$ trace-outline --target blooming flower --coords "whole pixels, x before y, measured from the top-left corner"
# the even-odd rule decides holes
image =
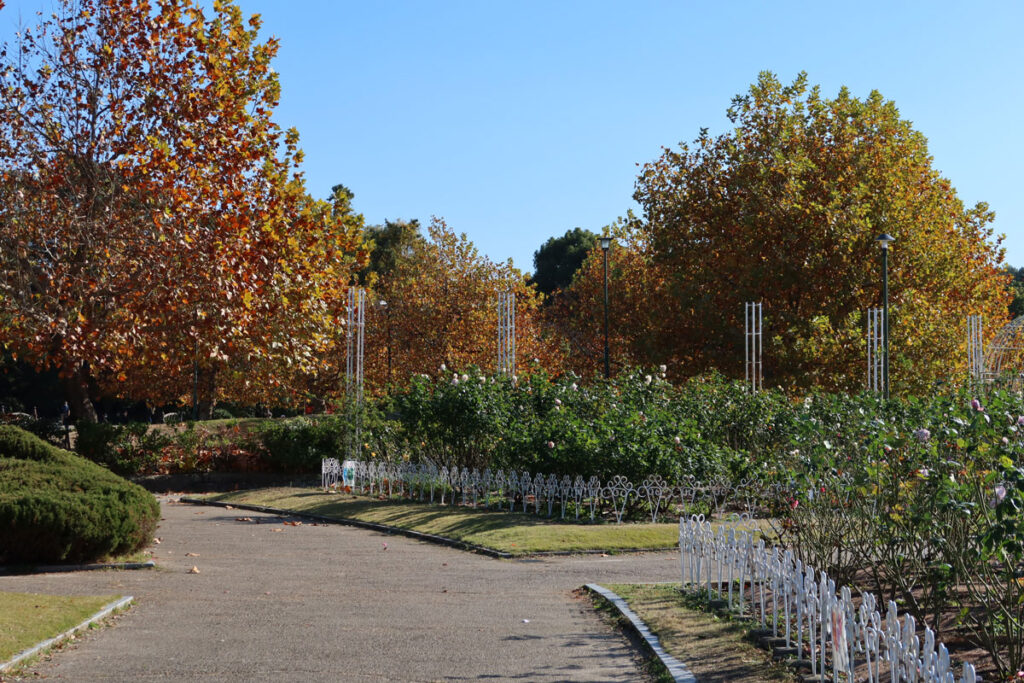
[[[921,443],[926,443],[930,438],[931,434],[929,430],[925,428],[917,429],[913,434]]]
[[[1003,436],[1001,440],[1004,446],[1009,444],[1009,440],[1008,437]]]
[[[984,408],[983,407],[978,399],[972,399],[971,404],[972,409],[978,412],[983,412]]]
[[[461,381],[464,382],[468,381],[469,378],[468,375],[464,374],[461,377]]]
[[[674,441],[676,444],[680,444],[681,442],[681,440],[679,436],[675,436],[677,437],[674,437]]]
[[[561,400],[557,398],[554,401],[555,405],[557,406],[561,406],[562,404]]]
[[[652,381],[652,379],[651,375],[645,375],[645,385],[650,385]]]
[[[554,442],[549,440],[547,443],[547,447],[552,450],[555,446]]]
[[[1024,426],[1024,415],[1022,415],[1017,418],[1017,425],[1020,426]]]
[[[1000,484],[995,487],[995,494],[998,501],[1001,502],[1006,496],[1007,491],[1004,485]]]

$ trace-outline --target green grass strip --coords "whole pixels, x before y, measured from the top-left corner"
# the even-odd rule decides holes
[[[383,501],[369,497],[338,493],[325,493],[320,490],[281,487],[219,494],[206,497],[220,502],[259,505],[303,513],[370,522],[441,536],[515,555],[551,552],[619,551],[639,549],[661,550],[678,546],[678,524],[625,523],[620,525],[603,523],[578,523],[526,514],[403,501]]]
[[[63,596],[0,592],[0,662],[6,662],[19,653],[43,641],[56,636],[81,623],[120,596]]]
[[[668,584],[604,584],[607,588],[625,600],[631,609],[659,639],[662,646],[667,652],[682,661],[694,676],[703,683],[790,683],[798,680],[795,674],[781,664],[772,661],[770,654],[756,646],[748,637],[748,625],[708,611],[705,602],[701,597],[680,592],[678,583]]]

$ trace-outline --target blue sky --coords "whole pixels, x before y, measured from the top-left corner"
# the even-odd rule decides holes
[[[987,201],[996,212],[995,231],[1006,234],[1007,262],[1024,266],[1024,199],[1020,190],[1024,149],[1021,116],[1024,106],[1024,2],[683,2],[437,1],[238,0],[245,14],[261,13],[265,32],[282,40],[276,67],[283,83],[277,122],[300,130],[309,190],[324,198],[333,184],[344,183],[355,192],[355,206],[370,223],[441,215],[495,261],[512,257],[519,268],[532,269],[532,253],[548,238],[577,226],[596,231],[630,209],[637,166],[658,157],[660,148],[695,138],[702,126],[719,133],[727,129],[726,109],[733,96],[746,90],[762,69],[790,82],[801,69],[831,97],[844,84],[859,98],[878,88],[929,140],[935,167],[951,180],[965,202]],[[9,37],[16,12],[50,4],[48,0],[9,0],[0,30]]]

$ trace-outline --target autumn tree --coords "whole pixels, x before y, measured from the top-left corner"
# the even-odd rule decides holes
[[[436,217],[427,228],[427,239],[400,255],[393,270],[381,276],[369,297],[366,328],[367,382],[379,388],[391,383],[402,384],[415,374],[437,374],[442,364],[452,372],[473,364],[487,372],[495,372],[497,359],[497,292],[510,290],[516,294],[516,338],[519,366],[527,372],[534,357],[550,368],[556,365],[554,347],[542,336],[537,317],[540,297],[511,262],[496,263],[483,256],[464,234],[457,234]]]
[[[305,367],[336,337],[345,284],[362,262],[360,220],[338,216],[329,204],[309,199],[296,168],[301,162],[297,132],[280,130],[270,117],[279,97],[278,79],[269,64],[279,48],[275,40],[258,43],[259,17],[244,20],[236,5],[216,0],[209,18],[194,0],[61,0],[55,13],[0,48],[0,324],[7,349],[41,368],[58,367],[78,418],[95,419],[89,388],[164,401],[180,395],[195,365],[214,378],[224,369]]]
[[[727,111],[732,130],[716,137],[703,129],[693,144],[665,150],[661,157],[643,167],[634,194],[644,211],[637,228],[650,248],[652,259],[669,278],[665,291],[678,313],[672,320],[652,320],[653,325],[668,325],[680,355],[691,358],[691,373],[714,367],[742,375],[744,301],[763,301],[766,382],[788,385],[863,388],[866,308],[880,305],[880,255],[874,239],[883,232],[896,237],[890,257],[892,376],[895,389],[917,391],[964,369],[965,316],[980,313],[994,330],[1007,316],[1006,276],[999,267],[1003,253],[989,226],[994,216],[985,203],[965,208],[949,181],[934,170],[925,137],[900,116],[895,104],[875,92],[860,100],[843,88],[834,99],[826,98],[801,75],[788,87],[770,73],[762,73],[748,93],[736,97]]]

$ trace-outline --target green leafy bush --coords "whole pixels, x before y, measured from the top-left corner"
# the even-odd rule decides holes
[[[162,451],[173,441],[167,434],[156,431],[151,431],[146,423],[130,423],[126,425],[118,425],[106,423],[82,423],[77,426],[76,452],[94,462],[102,465],[122,476],[133,476],[151,471],[160,459]]]
[[[0,430],[0,563],[82,562],[135,551],[145,546],[151,539],[159,519],[159,504],[150,493],[88,460],[57,448],[16,427],[2,426]]]
[[[0,416],[0,424],[6,424],[16,426],[36,435],[45,441],[60,447],[64,446],[67,441],[67,430],[60,419],[35,418],[25,413],[7,413]]]

